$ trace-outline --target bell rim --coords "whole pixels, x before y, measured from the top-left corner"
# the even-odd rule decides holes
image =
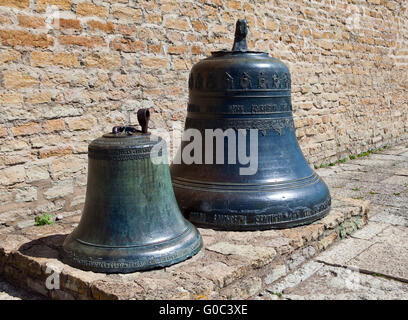
[[[75,252],[80,250],[71,250],[67,248],[76,239],[71,239],[69,235],[65,240],[60,252],[60,257],[63,262],[71,266],[82,270],[100,273],[130,273],[140,271],[162,268],[181,262],[197,254],[201,249],[203,245],[203,241],[201,236],[196,227],[187,220],[189,226],[186,231],[180,237],[176,237],[177,244],[174,238],[157,245],[152,245],[141,247],[122,248],[126,253],[114,259],[102,259],[97,257],[102,256],[108,256],[113,251],[118,252],[118,248],[100,247],[92,247],[97,254],[79,254]],[[82,249],[91,247],[79,242],[78,248]],[[145,249],[154,249],[148,253],[144,252]]]
[[[179,203],[180,208],[184,216],[197,227],[204,228],[210,228],[215,230],[236,231],[249,231],[290,228],[299,226],[309,224],[324,217],[329,213],[331,206],[331,197],[329,189],[323,180],[317,175],[318,179],[311,185],[304,185],[297,188],[290,187],[286,190],[294,192],[293,197],[285,198],[280,197],[287,191],[283,190],[260,190],[253,192],[241,190],[237,193],[228,191],[221,193],[216,190],[207,189],[199,190],[190,190],[186,193],[187,189],[180,188],[173,182],[176,198]],[[251,199],[244,203],[237,200],[241,197],[242,192],[253,195]],[[212,207],[206,208],[205,204],[208,202],[210,198],[214,199],[215,194],[220,195]],[[200,200],[194,203],[189,202],[188,197],[193,191]],[[227,209],[223,204],[223,199],[229,199],[231,205]]]

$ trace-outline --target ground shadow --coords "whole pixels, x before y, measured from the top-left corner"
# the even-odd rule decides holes
[[[61,258],[61,254],[62,246],[64,241],[68,234],[55,234],[52,235],[36,239],[26,243],[19,247],[18,251],[22,254],[32,257],[43,258],[57,259],[63,262]]]

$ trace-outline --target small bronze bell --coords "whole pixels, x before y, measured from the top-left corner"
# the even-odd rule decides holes
[[[151,163],[154,157],[168,158],[164,148],[160,148],[161,152],[156,154],[151,152],[154,146],[165,141],[146,132],[150,114],[148,109],[140,109],[137,116],[142,130],[137,130],[133,127],[114,127],[111,133],[106,134],[90,143],[88,153],[89,160],[86,199],[81,221],[77,227],[65,240],[62,253],[64,262],[81,269],[107,273],[124,273],[167,266],[185,260],[198,252],[202,245],[202,239],[196,228],[182,216],[175,199],[170,177],[169,169],[166,159],[159,164]]]
[[[193,129],[200,132],[191,137],[204,136],[205,140],[196,148],[191,147],[195,139],[182,141],[178,154],[182,162],[172,164],[171,172],[175,195],[181,210],[188,219],[198,226],[232,230],[254,230],[292,227],[313,222],[329,213],[331,200],[328,188],[321,178],[309,167],[297,142],[292,114],[290,73],[287,66],[279,60],[269,57],[266,53],[247,50],[246,40],[247,30],[246,20],[239,20],[236,26],[235,39],[232,51],[218,51],[193,66],[189,79],[189,101],[184,131],[193,133]],[[214,153],[218,156],[220,151],[225,155],[215,160]],[[193,160],[185,161],[184,155],[192,156]]]

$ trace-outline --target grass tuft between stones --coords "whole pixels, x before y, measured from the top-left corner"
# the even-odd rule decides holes
[[[389,147],[388,145],[387,145],[382,146],[384,147],[380,147],[376,149],[369,149],[368,151],[362,152],[358,154],[354,155],[350,155],[347,157],[351,160],[355,160],[354,159],[368,156],[373,153],[382,151],[390,148]],[[345,163],[347,160],[347,158],[343,158],[336,161],[335,162],[325,163],[320,164],[319,166],[315,165],[314,166],[315,169],[321,168],[325,168],[329,166],[334,166],[337,164],[341,163]]]
[[[52,215],[47,213],[44,213],[35,217],[35,226],[52,225],[54,224],[53,217]]]

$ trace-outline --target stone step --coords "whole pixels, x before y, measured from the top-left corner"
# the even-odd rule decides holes
[[[289,229],[248,232],[238,232],[216,231],[209,229],[199,229],[203,237],[204,247],[197,255],[186,261],[163,269],[127,274],[107,274],[82,271],[62,263],[59,259],[59,251],[65,238],[79,221],[81,215],[73,215],[57,222],[53,225],[33,226],[21,229],[0,228],[0,274],[14,285],[34,291],[48,298],[57,299],[249,299],[256,297],[259,292],[326,249],[337,240],[346,237],[367,223],[369,207],[369,201],[333,197],[332,208],[328,216],[310,225]]]

